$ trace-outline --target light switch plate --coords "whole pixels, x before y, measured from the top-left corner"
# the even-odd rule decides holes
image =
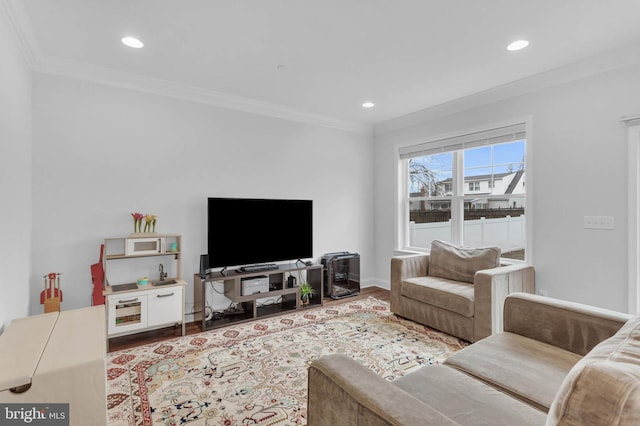
[[[614,229],[614,220],[613,216],[584,216],[584,229],[601,229],[610,230]]]

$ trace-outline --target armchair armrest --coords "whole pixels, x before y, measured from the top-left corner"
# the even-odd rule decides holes
[[[456,425],[457,423],[425,403],[377,375],[366,367],[348,357],[341,355],[326,355],[312,362],[308,372],[308,426],[332,426],[338,424],[361,425]]]
[[[398,312],[395,308],[400,306],[400,302],[402,283],[407,278],[426,276],[428,275],[429,259],[429,255],[425,254],[414,254],[412,255],[393,256],[391,259],[390,296],[390,306],[392,312]]]
[[[632,317],[628,314],[599,308],[587,305],[530,294],[518,294],[509,295],[505,300],[504,315],[504,331],[514,333],[562,348],[580,355],[585,355],[597,344],[613,335]]]
[[[520,264],[515,264],[477,271],[474,277],[474,299],[475,303],[474,342],[503,330],[503,313],[504,301],[507,295],[516,292],[534,293],[535,289],[534,280],[535,276],[534,267]]]

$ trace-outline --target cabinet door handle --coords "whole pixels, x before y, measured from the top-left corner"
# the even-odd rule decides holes
[[[164,294],[158,294],[157,296],[158,298],[163,297],[169,297],[174,295],[175,294],[173,291],[172,293]]]
[[[124,303],[128,303],[137,302],[138,300],[138,298],[132,298],[134,299],[120,300],[117,302],[122,304]]]

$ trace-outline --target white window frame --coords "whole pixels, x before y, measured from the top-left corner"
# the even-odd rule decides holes
[[[534,171],[532,149],[534,136],[533,131],[533,119],[529,116],[440,136],[417,144],[415,142],[396,145],[396,201],[396,247],[394,251],[398,254],[419,252],[428,253],[430,247],[412,247],[408,244],[410,240],[409,217],[409,207],[406,195],[408,191],[408,162],[402,158],[402,154],[408,150],[442,148],[440,152],[459,150],[473,147],[464,145],[466,141],[473,139],[474,135],[485,131],[490,136],[493,131],[504,127],[520,125],[526,129],[525,160],[525,168],[527,176],[527,188],[524,197],[527,208],[526,234],[525,263],[532,264],[534,259],[533,238],[533,219],[534,206],[532,202]],[[462,204],[465,200],[463,179],[459,179],[457,185],[452,185],[452,196],[441,198],[451,202],[452,210],[452,229],[451,242],[461,244],[464,221],[461,208],[453,208],[454,203]],[[454,154],[453,169],[453,175],[457,173],[458,168],[463,168],[463,156]],[[523,262],[513,259],[503,258],[502,262],[506,264]],[[504,194],[492,196],[488,194],[486,199],[499,198],[504,198]],[[430,201],[437,201],[438,197],[430,197]],[[497,140],[486,145],[501,143]]]
[[[640,254],[640,135],[640,115],[629,117],[623,117],[621,121],[627,126],[628,174],[628,306],[627,313],[632,314],[640,313],[640,262],[638,258]]]

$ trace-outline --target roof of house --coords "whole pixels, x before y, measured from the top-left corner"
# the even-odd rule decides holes
[[[524,170],[517,170],[516,174],[510,183],[506,191],[505,190],[505,194],[512,194],[515,189],[518,183],[524,174]]]

